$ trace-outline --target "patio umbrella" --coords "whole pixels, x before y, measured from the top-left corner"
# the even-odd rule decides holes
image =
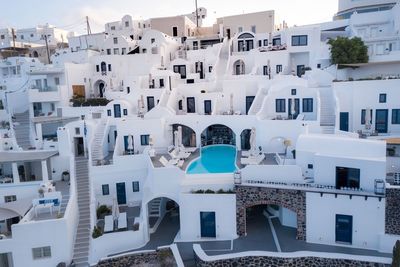
[[[182,126],[178,126],[178,145],[179,147],[183,145],[183,137]]]
[[[133,151],[134,147],[133,146],[133,137],[134,136],[130,135],[128,137],[128,145],[127,147],[128,151]]]
[[[256,149],[257,151],[256,144],[256,129],[254,127],[251,129],[250,138],[250,145],[251,155],[256,155]]]
[[[116,198],[113,198],[112,214],[114,220],[118,220],[119,216],[119,208],[118,203]]]
[[[174,147],[177,148],[179,147],[179,142],[178,131],[175,131],[174,134]]]
[[[295,76],[296,74],[296,68],[293,56],[291,59],[291,74]]]
[[[235,113],[233,111],[233,98],[234,96],[232,92],[230,95],[230,111],[229,109],[230,114],[231,114]]]
[[[371,119],[372,121],[371,114],[371,109],[369,108],[367,108],[365,112],[365,127],[367,130],[371,129]]]
[[[292,120],[293,118],[296,113],[295,104],[295,98],[292,98],[291,101],[291,106],[290,113],[292,117]]]

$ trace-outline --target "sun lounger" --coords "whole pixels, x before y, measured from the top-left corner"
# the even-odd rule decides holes
[[[120,213],[118,219],[118,230],[122,229],[126,229],[127,227],[127,214],[125,211],[124,213]]]
[[[264,160],[265,156],[266,155],[262,153],[254,157],[242,158],[241,159],[241,164],[244,165],[258,165]]]
[[[109,216],[105,216],[104,221],[105,221],[104,230],[105,233],[109,232],[113,232],[114,230],[114,220],[112,215],[107,215]]]
[[[180,162],[176,159],[172,159],[169,161],[163,156],[161,156],[159,160],[161,164],[166,167],[171,166],[177,165]]]

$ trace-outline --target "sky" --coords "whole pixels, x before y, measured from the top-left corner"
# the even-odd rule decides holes
[[[89,17],[92,32],[99,32],[104,30],[104,23],[120,20],[124,15],[129,14],[136,18],[140,17],[144,19],[185,14],[190,13],[195,10],[195,0],[89,0],[22,0],[10,1],[0,0],[0,28],[10,27],[21,28],[27,28],[48,23],[67,30],[82,33],[86,32],[85,16]],[[205,23],[211,26],[217,17],[268,10],[275,10],[275,24],[280,24],[284,19],[290,26],[309,24],[332,20],[333,15],[337,12],[338,0],[246,0],[242,1],[234,0],[198,0],[198,6],[208,8],[208,17]]]

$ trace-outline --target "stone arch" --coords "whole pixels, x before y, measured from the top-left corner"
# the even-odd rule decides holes
[[[241,149],[244,150],[249,150],[250,148],[250,135],[251,129],[245,129],[241,132],[240,136],[241,142]]]
[[[180,125],[182,128],[182,142],[183,146],[188,147],[196,147],[197,142],[196,137],[196,131],[191,127],[180,123],[176,123],[172,125],[172,129],[174,133],[178,128]],[[173,134],[173,144],[174,142],[174,138],[175,138]]]
[[[224,144],[236,146],[236,134],[234,130],[230,127],[223,124],[213,124],[208,126],[201,132],[201,136],[202,146],[204,146],[216,144]]]
[[[33,51],[33,56],[34,58],[38,58],[39,57],[39,53],[37,51]]]
[[[252,34],[248,32],[247,32],[240,34],[238,37],[238,39],[249,39],[254,38],[256,37]]]
[[[246,208],[253,207],[259,205],[275,205],[283,207],[296,213],[297,217],[297,232],[296,239],[301,240],[306,240],[306,195],[304,191],[297,190],[277,189],[264,187],[242,186],[236,186],[236,196],[237,234],[243,237],[246,233]]]
[[[233,65],[233,75],[244,75],[245,73],[245,64],[243,60],[239,59],[240,60],[236,60]]]
[[[103,98],[104,96],[106,86],[106,82],[100,79],[101,80],[97,80],[94,84],[94,96],[97,97]]]

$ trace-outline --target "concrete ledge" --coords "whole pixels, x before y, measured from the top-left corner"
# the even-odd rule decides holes
[[[207,256],[199,244],[194,244],[193,248],[195,256],[196,265],[201,267],[234,265],[237,266],[257,266],[261,265],[274,266],[323,266],[343,266],[354,267],[358,266],[365,267],[387,267],[391,266],[392,259],[390,258],[362,256],[334,253],[327,253],[303,251],[288,253],[282,253],[258,251],[253,251],[213,256]]]

